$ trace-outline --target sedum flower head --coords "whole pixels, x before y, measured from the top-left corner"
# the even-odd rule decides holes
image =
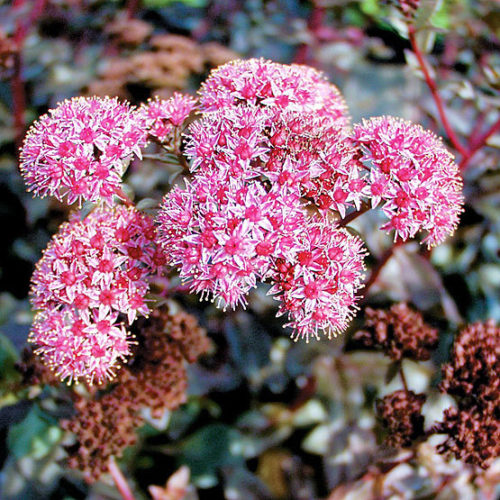
[[[273,184],[286,185],[298,190],[301,196],[313,201],[320,209],[336,209],[344,216],[348,208],[359,208],[362,198],[369,194],[366,176],[357,158],[357,150],[349,137],[346,129],[329,116],[320,116],[313,112],[303,113],[285,111],[275,117],[271,110],[252,105],[228,107],[208,114],[191,126],[187,135],[186,154],[192,158],[191,168],[193,172],[210,170],[227,169],[233,177],[242,177],[248,180],[261,176]]]
[[[33,124],[28,133],[21,151],[21,172],[30,190],[39,196],[51,195],[61,201],[66,200],[69,205],[75,202],[103,200],[111,205],[114,193],[120,188],[121,178],[131,157],[135,154],[140,157],[142,148],[146,142],[146,137],[139,118],[128,104],[119,102],[116,98],[78,97],[63,102]]]
[[[422,408],[426,400],[426,395],[414,393],[413,391],[399,390],[386,395],[383,399],[376,401],[376,412],[386,430],[387,428],[388,433],[385,439],[385,443],[389,446],[396,448],[411,446],[416,439],[424,436],[424,417],[422,414]]]
[[[361,239],[348,233],[347,230],[337,228],[326,218],[319,219],[313,218],[296,233],[291,255],[285,259],[280,257],[276,259],[271,279],[274,284],[270,291],[281,302],[279,314],[286,314],[290,320],[287,326],[293,327],[292,339],[304,338],[308,341],[311,336],[319,338],[318,332],[322,331],[330,337],[346,328],[356,309],[356,294],[362,285],[364,265],[363,261],[365,253]]]
[[[144,299],[149,289],[148,276],[164,264],[165,258],[154,245],[155,231],[152,220],[133,209],[119,206],[114,208],[99,208],[80,221],[76,214],[69,222],[64,224],[49,244],[32,277],[31,299],[34,308],[39,310],[29,339],[38,346],[38,352],[62,379],[78,380],[84,377],[91,381],[101,382],[112,375],[118,360],[129,354],[129,339],[123,324],[125,318],[130,325],[138,315],[147,315],[149,311]]]
[[[389,220],[381,229],[395,230],[395,235],[405,240],[414,236],[420,231],[426,231],[427,235],[424,240],[431,246],[438,244],[455,231],[463,204],[462,183],[457,166],[454,162],[452,156],[436,135],[420,126],[404,120],[388,116],[368,119],[354,127],[354,137],[361,147],[363,154],[362,159],[370,165],[370,186],[372,207],[382,204],[382,210]]]
[[[285,65],[262,59],[249,59],[232,61],[214,70],[202,86],[200,91],[201,99],[200,107],[202,111],[207,112],[215,111],[219,109],[243,105],[255,105],[269,110],[276,116],[286,110],[300,112],[314,111],[319,116],[328,116],[337,121],[339,125],[347,125],[349,120],[345,101],[337,88],[326,80],[322,74],[311,67],[294,64],[290,65]]]
[[[440,386],[441,390],[460,399],[468,400],[472,399],[484,407],[499,408],[500,400],[500,328],[491,320],[484,323],[476,323],[468,326],[461,331],[455,340],[450,362],[443,366],[443,379]]]
[[[190,96],[175,93],[170,99],[160,99],[159,97],[149,100],[147,104],[143,104],[138,111],[138,116],[143,120],[143,125],[148,132],[149,136],[161,143],[166,143],[175,127],[180,127],[185,121],[193,110],[196,104],[196,99]]]
[[[294,235],[299,232],[305,223],[306,215],[302,208],[297,194],[277,186],[268,191],[261,181],[248,182],[228,175],[227,171],[220,170],[197,175],[183,188],[175,187],[164,199],[159,215],[159,239],[165,250],[169,264],[178,268],[182,278],[191,282],[192,289],[207,298],[212,295],[220,305],[234,307],[239,303],[246,304],[245,296],[258,281],[268,278],[276,254],[288,256],[294,243]]]

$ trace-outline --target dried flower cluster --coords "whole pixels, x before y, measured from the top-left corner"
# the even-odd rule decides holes
[[[365,308],[366,325],[369,329],[356,332],[352,340],[364,347],[375,348],[380,348],[393,360],[398,361],[405,357],[413,360],[422,361],[429,359],[433,348],[438,344],[438,331],[425,323],[420,312],[413,310],[405,303],[399,303],[391,306],[390,310]]]
[[[471,399],[480,404],[482,408],[500,405],[500,328],[495,326],[492,320],[485,323],[477,323],[464,328],[457,337],[454,344],[451,360],[443,369],[443,380],[441,384],[441,389],[449,394],[462,399]]]
[[[78,380],[84,377],[90,381],[101,382],[112,375],[118,362],[130,354],[130,336],[123,323],[124,317],[130,325],[138,315],[146,315],[149,311],[145,301],[149,286],[147,279],[150,274],[155,272],[165,261],[160,249],[155,246],[155,230],[152,220],[133,209],[119,206],[114,208],[101,208],[90,213],[82,222],[76,213],[67,223],[63,224],[48,246],[33,275],[31,297],[33,306],[37,311],[29,339],[38,346],[37,351],[62,379]]]
[[[123,47],[137,47],[130,53],[107,59],[104,63],[104,67],[96,80],[90,83],[87,94],[100,96],[111,95],[133,100],[134,94],[133,87],[143,87],[142,94],[147,91],[165,98],[169,97],[175,91],[182,91],[188,87],[190,78],[199,76],[209,69],[237,58],[234,52],[215,42],[200,44],[184,36],[170,34],[150,36],[153,29],[152,25],[138,20],[120,19],[110,24],[107,29]]]
[[[385,396],[382,400],[377,401],[376,409],[377,413],[388,433],[385,441],[389,446],[398,448],[409,446],[413,443],[415,439],[424,435],[424,418],[421,412],[426,399],[425,394],[417,394],[412,391],[403,390],[399,390]]]
[[[112,456],[120,456],[126,447],[134,444],[137,438],[134,431],[144,423],[142,411],[149,409],[153,417],[159,417],[167,410],[173,410],[185,402],[187,383],[185,362],[193,362],[208,349],[209,345],[204,330],[199,327],[195,318],[184,312],[169,314],[166,309],[156,309],[148,319],[141,319],[134,325],[138,340],[134,356],[130,363],[122,368],[111,390],[92,399],[79,397],[75,404],[77,415],[70,420],[63,422],[63,427],[76,435],[76,444],[68,449],[70,467],[82,470],[89,481],[95,481],[108,467],[108,459]]]
[[[21,375],[21,386],[46,385],[57,386],[61,383],[60,379],[55,374],[47,365],[43,363],[40,356],[36,355],[32,346],[27,346],[22,350],[20,359],[16,364],[16,369]]]
[[[500,456],[500,411],[497,403],[496,411],[492,412],[484,411],[479,406],[473,406],[466,408],[456,408],[452,407],[445,410],[443,422],[439,423],[434,430],[439,433],[447,434],[447,438],[437,449],[442,453],[452,453],[457,458],[471,464],[486,468],[492,463],[494,459]]]
[[[448,437],[441,447],[441,452],[451,452],[467,462],[487,467],[495,457],[500,456],[500,329],[490,321],[485,323],[476,323],[462,330],[455,340],[451,360],[443,369],[443,380],[439,388],[457,399],[457,408],[451,408],[446,411],[444,421],[436,427],[437,432],[447,433]]]

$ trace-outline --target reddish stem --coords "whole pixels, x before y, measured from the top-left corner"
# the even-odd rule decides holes
[[[317,33],[323,24],[326,13],[326,8],[318,6],[317,2],[313,2],[313,7],[307,23],[309,32],[313,40],[313,45],[316,45],[318,40]],[[310,53],[311,49],[310,44],[304,43],[299,46],[295,55],[294,62],[301,64],[310,63]]]
[[[126,479],[123,475],[120,469],[115,462],[114,457],[110,457],[108,464],[108,469],[117,488],[123,499],[124,500],[136,500],[128,484]]]
[[[11,88],[13,111],[15,138],[16,147],[19,151],[22,145],[22,140],[25,128],[25,118],[26,100],[24,83],[21,75],[22,63],[20,50],[14,54],[14,60],[13,73],[10,84]]]
[[[409,391],[407,382],[406,377],[403,370],[402,363],[399,366],[399,373],[405,392],[407,392],[408,394]]]
[[[500,116],[495,123],[480,136],[471,141],[468,152],[464,156],[459,164],[459,168],[464,171],[469,162],[478,150],[482,148],[487,142],[490,137],[500,130]]]
[[[21,53],[24,41],[29,31],[39,16],[43,13],[47,0],[35,0],[32,7],[30,14],[26,22],[22,22],[21,17],[17,20],[15,32],[13,38],[16,45],[16,53],[14,56],[14,62],[13,75],[11,79],[11,90],[12,96],[15,136],[16,146],[19,148],[22,144],[22,139],[25,129],[25,121],[26,99],[25,86],[22,77],[22,57]],[[12,6],[13,10],[18,10],[25,6],[25,0],[15,0]]]
[[[380,273],[385,265],[389,260],[393,254],[396,248],[400,246],[404,243],[403,240],[398,239],[384,252],[376,264],[373,268],[370,275],[365,284],[364,288],[362,289],[364,297],[366,298],[368,292],[371,287],[376,281]]]
[[[363,203],[360,209],[351,213],[347,215],[343,218],[338,221],[338,225],[341,226],[346,226],[354,220],[363,214],[371,208],[369,204],[367,203]]]
[[[128,19],[132,19],[135,17],[140,6],[140,0],[129,0],[127,3],[126,9],[127,17]]]
[[[414,53],[418,61],[427,85],[428,86],[438,110],[439,115],[443,126],[451,142],[455,148],[464,157],[468,155],[466,148],[460,143],[457,136],[451,126],[446,115],[444,105],[437,86],[429,71],[426,61],[416,41],[416,31],[414,25],[409,25],[409,39]]]
[[[122,189],[121,187],[118,187],[115,192],[115,194],[120,200],[124,202],[125,205],[130,207],[135,205],[134,204],[133,201],[128,197]]]

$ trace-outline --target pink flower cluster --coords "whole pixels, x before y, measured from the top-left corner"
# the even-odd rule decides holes
[[[138,114],[143,123],[143,126],[147,131],[150,137],[161,143],[166,143],[170,137],[175,127],[180,127],[186,120],[196,105],[196,100],[191,96],[176,93],[168,100],[157,98],[149,100],[147,104],[143,104],[138,110]]]
[[[31,299],[34,308],[38,310],[29,339],[38,346],[37,351],[62,379],[78,380],[85,376],[89,381],[101,382],[112,375],[118,361],[130,354],[130,339],[123,322],[133,323],[137,315],[147,315],[149,310],[144,300],[149,289],[147,278],[165,264],[164,254],[155,246],[156,232],[152,219],[131,208],[119,206],[113,208],[103,208],[95,210],[82,220],[76,214],[62,226],[49,244],[32,277]]]
[[[134,153],[138,158],[150,138],[165,144],[175,127],[180,127],[193,109],[196,101],[193,97],[177,94],[168,100],[154,99],[136,109],[125,103],[120,103],[116,98],[80,97],[67,100],[41,118],[30,128],[21,151],[21,170],[30,191],[40,196],[51,195],[70,204],[77,202],[81,207],[82,201],[96,202],[102,200],[111,206],[115,195],[121,196],[122,177]]]
[[[338,89],[312,68],[254,59],[229,63],[215,70],[201,87],[198,109],[202,116],[187,128],[183,150],[190,161],[191,174],[184,187],[176,186],[165,196],[158,217],[158,235],[150,219],[129,208],[97,208],[81,222],[74,216],[52,240],[33,276],[32,301],[38,312],[31,335],[44,359],[64,378],[102,381],[111,376],[118,361],[128,356],[130,340],[124,324],[149,311],[145,303],[149,275],[158,272],[165,263],[175,267],[203,298],[212,297],[222,307],[246,304],[246,296],[259,281],[271,283],[270,293],[281,303],[278,315],[287,314],[294,338],[318,337],[321,330],[330,336],[344,329],[355,311],[357,294],[362,285],[364,250],[361,240],[338,226],[337,220],[358,211],[379,206],[389,220],[382,228],[405,240],[424,230],[429,247],[440,242],[455,229],[463,202],[458,168],[438,137],[418,126],[393,117],[371,118],[351,127],[346,105]],[[198,103],[194,98],[176,93],[169,101],[156,98],[136,109],[111,98],[77,98],[63,102],[33,125],[21,151],[21,170],[31,191],[41,196],[52,195],[69,203],[100,200],[113,207],[115,195],[121,196],[121,179],[129,161],[151,140],[180,155],[183,127]]]
[[[113,202],[113,196],[120,187],[121,179],[128,162],[134,154],[140,157],[142,147],[146,146],[146,137],[139,118],[129,105],[120,103],[116,98],[87,98],[79,97],[65,101],[42,117],[30,128],[21,151],[21,172],[25,179],[29,190],[40,196],[52,195],[62,202],[65,197],[69,205],[75,202],[105,200],[110,206]]]
[[[424,230],[428,233],[425,240],[430,247],[439,243],[456,230],[463,203],[462,182],[457,165],[453,161],[453,157],[443,145],[441,140],[432,133],[413,123],[392,117],[379,117],[366,120],[354,127],[354,138],[361,147],[363,154],[362,158],[370,172],[370,195],[372,207],[382,204],[382,210],[389,220],[381,229],[392,230],[403,240],[414,237],[419,231]]]
[[[318,117],[327,116],[335,121],[340,125],[347,125],[349,121],[345,101],[337,88],[326,80],[322,74],[313,68],[296,64],[286,65],[260,59],[235,60],[214,70],[201,87],[201,93],[200,107],[205,112],[210,112],[241,105],[245,106],[252,105],[267,108],[273,115],[278,116],[286,110],[302,113],[314,112]]]
[[[272,293],[282,301],[281,314],[288,313],[295,336],[308,338],[323,329],[329,336],[345,327],[354,307],[355,295],[361,284],[364,252],[360,240],[337,228],[323,215],[309,215],[303,197],[315,202],[324,209],[333,205],[343,212],[350,206],[358,206],[366,186],[360,176],[362,166],[355,157],[355,149],[347,136],[345,105],[337,89],[328,83],[314,70],[299,66],[286,66],[264,61],[251,60],[231,63],[214,72],[203,86],[200,99],[203,116],[189,128],[186,153],[192,160],[193,177],[184,188],[176,187],[165,197],[159,216],[160,239],[172,265],[180,269],[181,276],[191,282],[192,289],[206,297],[211,296],[225,306],[235,307],[239,303],[245,304],[245,296],[260,280],[275,283]],[[349,185],[354,186],[346,196],[329,195]],[[312,291],[312,280],[318,285],[317,292]],[[344,272],[351,277],[344,281]]]

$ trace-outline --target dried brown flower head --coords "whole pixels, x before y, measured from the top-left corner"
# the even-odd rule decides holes
[[[63,427],[76,435],[76,444],[68,449],[70,466],[82,470],[89,481],[95,481],[107,468],[108,459],[112,456],[120,456],[125,448],[136,441],[135,429],[141,426],[144,422],[141,410],[149,409],[153,417],[161,417],[166,410],[175,410],[186,400],[187,378],[185,362],[193,362],[210,347],[204,330],[198,324],[195,318],[183,311],[171,315],[166,308],[160,308],[153,311],[148,319],[142,318],[134,323],[137,341],[136,352],[129,363],[121,369],[110,390],[91,399],[78,397],[75,404],[77,415],[70,420],[63,422]]]
[[[478,405],[482,407],[500,407],[500,328],[495,326],[491,320],[485,323],[478,323],[468,326],[460,332],[454,343],[451,361],[443,367],[443,380],[440,386],[441,390],[459,398],[471,401],[473,405]],[[471,405],[466,400],[462,405]]]
[[[389,431],[385,441],[387,445],[397,448],[403,447],[411,445],[413,441],[424,434],[424,418],[421,413],[422,407],[426,400],[425,394],[417,394],[412,391],[399,390],[385,396],[382,400],[378,400],[376,406],[377,415],[381,420],[384,427]]]
[[[145,41],[148,36],[152,33],[153,29],[152,25],[144,21],[137,19],[120,18],[107,25],[106,31],[115,37],[119,43],[126,45],[138,45]]]
[[[355,343],[360,343],[363,347],[380,348],[395,361],[399,361],[404,357],[420,361],[429,359],[432,349],[436,346],[438,339],[438,331],[425,323],[420,312],[414,311],[405,303],[399,303],[392,306],[389,310],[366,308],[365,312],[367,329],[356,332],[353,338]]]
[[[102,473],[106,472],[110,456],[120,456],[125,448],[136,443],[135,429],[143,423],[141,417],[130,410],[128,402],[120,400],[115,393],[111,392],[94,401],[81,397],[76,400],[75,407],[78,413],[70,420],[62,421],[62,428],[74,433],[78,441],[67,450],[69,455],[68,462],[69,467],[83,471],[85,478],[90,482],[96,480]]]
[[[125,99],[132,100],[131,88],[138,86],[147,92],[151,91],[164,97],[168,97],[175,91],[184,90],[188,87],[190,79],[194,76],[204,74],[207,70],[236,58],[236,54],[230,50],[214,42],[201,45],[186,37],[178,35],[166,34],[155,35],[148,39],[153,27],[143,21],[133,20],[133,26],[128,25],[131,21],[119,20],[114,22],[108,27],[108,31],[116,36],[121,43],[128,46],[145,42],[146,47],[137,48],[127,55],[108,59],[99,75],[99,78],[89,84],[87,91],[88,95],[115,95]]]
[[[35,355],[32,346],[26,346],[21,353],[21,359],[16,363],[16,368],[22,376],[21,384],[24,386],[39,385],[49,385],[56,386],[61,383],[60,378],[55,376],[54,372],[47,366],[43,362],[41,356]]]
[[[448,435],[446,441],[437,449],[441,453],[453,453],[455,457],[468,463],[478,465],[483,468],[487,468],[495,458],[500,457],[500,407],[491,412],[477,407],[471,407],[467,409],[459,409],[452,407],[445,410],[444,420],[433,429],[439,433],[444,433]]]

